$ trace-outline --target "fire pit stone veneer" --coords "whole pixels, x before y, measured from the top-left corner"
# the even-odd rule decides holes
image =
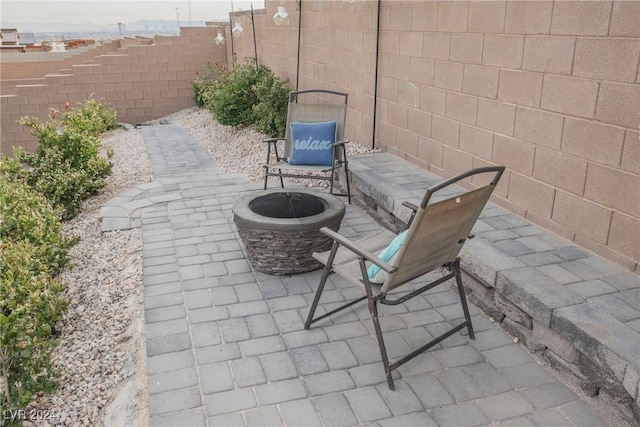
[[[247,251],[250,263],[259,271],[274,275],[286,275],[306,272],[319,269],[322,265],[312,257],[312,253],[329,250],[333,241],[318,230],[325,226],[337,232],[345,213],[345,204],[335,196],[306,188],[278,189],[254,191],[238,199],[233,206],[233,218]]]

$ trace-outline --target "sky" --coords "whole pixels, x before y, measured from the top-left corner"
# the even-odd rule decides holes
[[[250,9],[252,2],[255,9],[264,8],[264,0],[245,1],[241,0],[136,0],[132,1],[120,0],[89,0],[67,1],[45,0],[1,0],[0,5],[0,22],[5,23],[58,23],[81,24],[100,24],[128,23],[140,20],[175,20],[179,17],[181,23],[188,23],[190,16],[192,21],[207,21],[228,19],[228,14],[232,6],[235,11]]]

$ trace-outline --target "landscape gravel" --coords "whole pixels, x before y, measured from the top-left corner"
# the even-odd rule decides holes
[[[146,407],[146,362],[142,268],[142,235],[139,229],[103,233],[100,229],[99,211],[109,199],[133,186],[153,180],[141,131],[129,126],[107,132],[102,138],[103,153],[112,152],[112,172],[100,193],[85,202],[81,213],[63,226],[66,234],[80,237],[80,242],[71,249],[71,266],[59,277],[67,286],[65,293],[70,302],[68,312],[58,325],[59,343],[52,357],[61,372],[59,389],[52,394],[36,396],[25,413],[36,415],[23,424],[29,426],[63,425],[67,426],[146,425],[148,417]],[[262,182],[266,157],[265,136],[249,127],[235,127],[220,125],[205,108],[191,107],[160,119],[184,126],[211,154],[223,173],[242,173],[254,182]],[[368,147],[352,142],[347,145],[349,154],[371,152]],[[296,180],[303,185],[327,185],[318,180]]]
[[[61,274],[60,279],[66,286],[65,295],[70,301],[68,312],[57,326],[59,344],[51,357],[61,372],[59,389],[53,394],[37,396],[25,413],[30,419],[24,425],[44,425],[91,426],[104,425],[105,410],[125,381],[131,380],[138,384],[138,399],[132,403],[138,407],[131,414],[139,413],[140,419],[146,419],[146,374],[144,370],[145,354],[142,282],[141,233],[139,229],[104,233],[100,232],[99,209],[112,197],[137,184],[150,181],[151,175],[143,139],[140,131],[120,129],[110,131],[103,136],[103,152],[113,150],[112,173],[106,180],[106,185],[99,194],[85,201],[81,214],[64,224],[64,234],[80,237],[80,241],[70,250],[71,266]]]
[[[219,124],[207,110],[199,107],[191,107],[165,117],[169,121],[183,126],[190,129],[192,136],[207,149],[224,173],[241,173],[247,176],[252,182],[263,182],[264,176],[263,164],[267,163],[267,146],[263,141],[267,136],[254,130],[250,127],[233,127]],[[354,141],[347,143],[347,156],[355,154],[377,151]],[[289,179],[288,182],[295,182],[299,185],[325,187],[329,185],[327,181],[300,179]]]

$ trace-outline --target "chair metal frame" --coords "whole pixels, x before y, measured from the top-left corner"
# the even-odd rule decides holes
[[[347,107],[348,93],[319,89],[291,91],[288,97],[287,125],[284,138],[272,138],[262,141],[267,143],[267,160],[263,166],[265,170],[264,181],[264,187],[266,191],[269,177],[279,177],[281,188],[285,188],[283,178],[297,178],[330,181],[330,194],[349,197],[347,202],[351,203],[351,198],[347,154],[345,145],[350,141],[343,139]],[[331,166],[293,165],[289,164],[292,146],[290,129],[289,125],[293,122],[304,122],[309,123],[327,121],[334,120],[338,123],[336,141],[333,145],[333,161]],[[334,193],[334,183],[337,169],[344,166],[346,193]],[[318,102],[312,103],[303,103],[299,102],[300,95],[323,97],[329,96],[334,99],[340,99],[339,103]],[[291,171],[323,173],[326,175],[309,175],[283,171]],[[283,156],[278,149],[278,143],[284,142]],[[272,162],[272,150],[275,156],[275,162]]]
[[[405,242],[393,264],[382,260],[375,254],[395,236],[385,229],[379,235],[369,236],[357,241],[352,241],[327,228],[320,231],[335,240],[331,250],[323,253],[314,253],[314,257],[325,266],[304,327],[308,330],[312,324],[333,315],[366,299],[373,322],[387,381],[390,389],[395,390],[392,371],[459,331],[466,327],[470,339],[475,339],[473,328],[462,280],[459,253],[466,240],[473,237],[470,233],[505,169],[500,166],[473,169],[428,188],[420,206],[406,202],[402,204],[413,211],[407,226],[408,232]],[[465,320],[407,355],[391,363],[387,354],[378,313],[378,304],[399,305],[451,279],[455,279]],[[364,288],[365,295],[326,313],[314,318],[328,275],[337,273],[352,283]],[[494,173],[493,178],[488,185],[429,204],[434,194],[463,179],[486,173]],[[446,267],[449,273],[412,291],[398,296],[388,294],[394,289],[441,267]],[[371,283],[367,274],[367,262],[377,265],[388,274],[382,286]],[[431,253],[430,247],[442,248]],[[440,218],[444,226],[435,224]],[[416,245],[424,250],[417,250]],[[424,236],[427,242],[421,241]]]

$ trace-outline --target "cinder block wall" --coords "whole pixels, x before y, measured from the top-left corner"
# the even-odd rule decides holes
[[[43,78],[46,74],[68,68],[73,64],[81,63],[85,61],[91,61],[97,56],[117,49],[120,45],[121,41],[115,40],[104,43],[98,46],[91,47],[87,50],[71,49],[65,53],[39,52],[28,52],[27,54],[20,52],[13,52],[1,53],[2,61],[0,61],[0,78],[4,81],[0,89],[4,95],[7,91],[6,80],[15,80]],[[41,60],[35,61],[28,60],[32,55],[36,55]],[[57,59],[63,56],[63,59]]]
[[[178,36],[158,36],[152,39],[130,40],[125,39],[122,47],[115,46],[115,50],[96,56],[93,61],[76,63],[66,69],[44,76],[40,83],[15,86],[14,93],[8,94],[4,92],[0,97],[1,119],[0,139],[2,153],[10,155],[12,146],[17,145],[33,151],[38,144],[26,127],[16,124],[19,118],[26,115],[35,116],[45,121],[50,107],[63,111],[67,99],[72,105],[83,102],[91,96],[99,100],[103,100],[118,110],[118,119],[122,122],[134,124],[158,118],[194,105],[192,83],[198,73],[206,72],[208,64],[227,64],[225,45],[216,45],[214,41],[217,32],[215,27],[184,27]]]
[[[479,165],[504,164],[508,169],[497,191],[497,203],[636,272],[640,272],[640,146],[638,132],[640,121],[640,1],[382,1],[375,145],[445,177]],[[377,0],[351,3],[340,1],[303,1],[299,89],[320,87],[346,91],[350,94],[346,137],[367,144],[372,144],[375,79]],[[295,1],[285,1],[292,23],[285,29],[274,25],[272,18],[280,1],[267,0],[265,14],[254,14],[257,39],[258,61],[295,83],[298,14]],[[232,18],[241,21],[246,35],[233,48],[238,57],[255,56],[250,21],[245,13]]]

